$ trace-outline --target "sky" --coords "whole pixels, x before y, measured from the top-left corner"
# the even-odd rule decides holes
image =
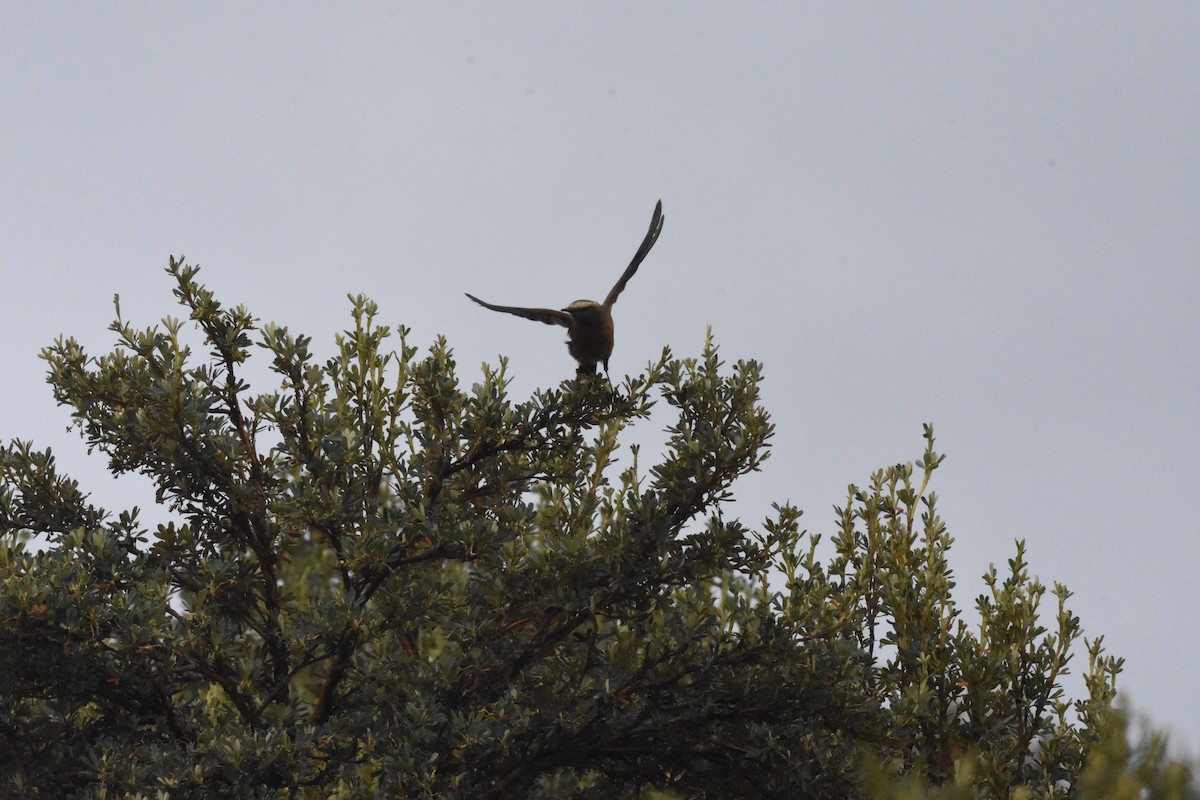
[[[920,457],[922,423],[932,422],[946,460],[932,482],[951,535],[957,599],[969,616],[990,564],[1002,571],[1023,538],[1031,571],[1046,585],[1065,583],[1085,632],[1127,662],[1117,686],[1131,706],[1193,751],[1200,745],[1200,603],[1197,453],[1200,447],[1200,5],[1193,3],[512,3],[5,3],[0,10],[0,307],[6,391],[0,393],[0,439],[33,439],[110,509],[154,504],[147,482],[109,479],[54,403],[38,351],[65,333],[99,355],[112,347],[113,294],[138,328],[176,313],[167,257],[184,255],[221,301],[314,337],[319,352],[350,324],[348,293],[365,293],[422,348],[446,335],[467,385],[507,354],[516,398],[574,374],[560,330],[483,310],[462,296],[466,290],[494,303],[559,307],[579,298],[602,299],[637,247],[660,197],[667,217],[660,240],[616,305],[615,377],[638,373],[668,345],[677,356],[698,356],[709,326],[727,361],[752,358],[764,363],[763,399],[777,427],[771,460],[737,487],[738,513],[755,523],[778,501],[798,504],[810,531],[831,534],[849,483],[866,484],[872,470]]]

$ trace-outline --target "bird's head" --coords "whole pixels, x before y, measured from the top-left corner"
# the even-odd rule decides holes
[[[563,310],[577,320],[586,324],[589,321],[601,321],[605,316],[605,312],[602,306],[597,302],[590,300],[576,300]]]

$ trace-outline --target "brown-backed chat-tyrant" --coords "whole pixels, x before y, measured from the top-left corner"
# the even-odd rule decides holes
[[[568,329],[568,350],[578,363],[577,376],[596,375],[597,363],[602,363],[606,373],[614,342],[611,308],[658,238],[663,225],[662,205],[660,200],[655,208],[649,229],[631,262],[602,303],[590,300],[577,300],[564,309],[532,308],[492,305],[467,293],[467,297],[487,309],[511,314],[547,324],[564,326]]]

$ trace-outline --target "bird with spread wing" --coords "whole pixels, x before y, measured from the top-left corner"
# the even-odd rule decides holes
[[[597,364],[603,363],[606,375],[614,344],[614,330],[611,308],[657,240],[663,225],[662,204],[659,200],[654,211],[649,229],[631,262],[602,303],[591,300],[576,300],[564,309],[534,308],[493,305],[467,293],[467,297],[485,308],[552,325],[559,325],[568,328],[568,351],[578,361],[577,376],[581,377],[597,374]]]

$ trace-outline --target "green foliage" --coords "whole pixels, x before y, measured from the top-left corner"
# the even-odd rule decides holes
[[[869,490],[851,486],[846,506],[836,510],[842,527],[832,541],[837,554],[824,574],[812,563],[802,578],[792,572],[790,598],[807,597],[807,582],[829,587],[820,594],[827,614],[837,608],[844,631],[877,662],[867,691],[890,712],[893,728],[883,754],[896,771],[922,774],[935,784],[953,779],[959,757],[970,752],[979,763],[971,783],[987,797],[1005,798],[1018,787],[1026,787],[1038,797],[1065,797],[1112,703],[1121,660],[1104,655],[1100,638],[1088,643],[1087,698],[1073,702],[1066,700],[1060,682],[1072,658],[1072,646],[1081,635],[1080,621],[1066,607],[1070,591],[1057,584],[1054,630],[1043,627],[1039,617],[1046,588],[1029,575],[1021,541],[1003,579],[992,567],[984,577],[989,591],[977,599],[978,631],[971,630],[951,596],[954,580],[945,555],[953,542],[936,510],[936,493],[926,493],[932,474],[944,458],[935,452],[932,429],[926,425],[926,451],[916,465],[902,464],[874,473]]]
[[[759,402],[757,363],[723,365],[711,340],[698,360],[663,358],[618,387],[596,378],[511,400],[504,362],[464,388],[444,340],[423,354],[377,320],[373,302],[352,296],[353,322],[330,359],[317,364],[308,339],[223,306],[195,280],[196,269],[172,260],[175,293],[207,352],[196,356],[184,340],[192,330],[178,319],[139,331],[117,317],[113,352],[92,358],[71,338],[44,350],[54,393],[92,449],[107,455],[112,471],[148,475],[173,521],[148,530],[134,510],[114,515],[93,506],[48,454],[16,441],[0,451],[0,709],[0,795],[30,797],[803,797],[908,796],[937,785],[950,796],[1065,797],[1108,769],[1128,769],[1115,753],[1109,715],[1121,662],[1089,642],[1088,697],[1070,702],[1059,685],[1081,631],[1061,586],[1052,630],[1038,622],[1045,589],[1028,571],[1021,543],[1004,576],[989,571],[975,631],[953,603],[948,535],[927,485],[939,462],[930,428],[923,458],[876,473],[868,489],[851,488],[827,566],[816,557],[821,537],[799,530],[799,510],[784,505],[756,531],[724,513],[735,479],[760,467],[774,429]],[[647,472],[620,435],[659,401],[674,413],[662,454]],[[253,353],[267,353],[279,390],[254,395],[245,377]]]
[[[1083,765],[1070,782],[1070,796],[1076,800],[1194,800],[1200,795],[1193,784],[1191,770],[1167,757],[1165,738],[1152,734],[1139,748],[1129,748],[1126,737],[1126,720],[1122,714],[1116,712],[1108,717],[1101,740],[1094,743]],[[870,759],[863,774],[872,800],[975,800],[982,766],[978,757],[969,756],[957,761],[953,778],[939,785],[916,773],[900,776],[889,774],[877,760]],[[1008,796],[1018,800],[1024,800],[1038,795],[1036,790],[1021,785]]]

